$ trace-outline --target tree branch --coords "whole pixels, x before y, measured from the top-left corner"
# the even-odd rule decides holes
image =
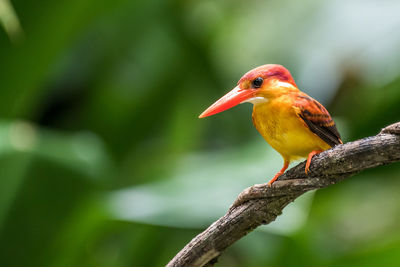
[[[299,164],[286,172],[269,188],[264,184],[255,185],[244,190],[238,197],[225,215],[219,219],[192,240],[168,263],[167,267],[188,266],[212,266],[223,251],[239,239],[262,224],[267,224],[275,220],[277,216],[281,214],[284,207],[304,193],[311,190],[327,187],[355,174],[365,169],[400,161],[400,121],[383,129],[378,135],[336,146],[313,157],[309,175],[304,174],[305,162]]]

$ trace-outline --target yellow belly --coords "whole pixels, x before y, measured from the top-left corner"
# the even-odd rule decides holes
[[[290,161],[307,157],[310,152],[316,150],[325,150],[330,148],[330,146],[313,133],[309,129],[297,115],[290,103],[284,103],[277,101],[271,101],[266,103],[262,103],[254,105],[253,114],[253,122],[256,128],[268,143],[277,151],[281,154],[283,158],[290,162]]]

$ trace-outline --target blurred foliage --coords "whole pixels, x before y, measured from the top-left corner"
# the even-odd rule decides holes
[[[244,187],[263,182],[281,167],[281,157],[265,143],[251,125],[251,105],[242,105],[212,118],[201,120],[196,118],[207,106],[234,86],[242,74],[255,66],[267,63],[279,63],[288,67],[302,89],[322,102],[333,114],[345,141],[376,134],[383,126],[400,120],[400,37],[397,33],[400,23],[400,3],[393,1],[331,0],[207,1],[115,0],[60,0],[56,1],[0,0],[0,266],[163,266],[194,236],[221,215]],[[400,261],[400,197],[399,163],[364,172],[338,185],[306,195],[285,209],[284,215],[271,225],[254,231],[226,251],[219,260],[218,266],[290,266],[297,265],[320,266],[397,266]]]

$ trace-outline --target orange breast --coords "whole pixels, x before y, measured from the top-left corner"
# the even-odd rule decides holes
[[[312,150],[325,150],[331,147],[316,135],[310,131],[303,121],[299,118],[294,109],[290,98],[283,96],[278,98],[270,100],[266,102],[255,104],[253,110],[253,122],[256,128],[266,141],[288,161],[306,157]]]

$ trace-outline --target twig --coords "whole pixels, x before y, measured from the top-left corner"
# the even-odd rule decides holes
[[[307,176],[304,171],[305,163],[301,163],[289,170],[283,175],[269,189],[265,184],[255,185],[244,190],[238,197],[225,215],[219,219],[192,240],[168,263],[167,267],[188,266],[212,266],[225,249],[257,227],[263,224],[267,224],[275,220],[277,216],[281,214],[284,207],[305,192],[315,189],[323,188],[336,183],[363,170],[400,161],[400,121],[383,129],[378,135],[337,146],[314,156],[311,165],[311,173]]]

